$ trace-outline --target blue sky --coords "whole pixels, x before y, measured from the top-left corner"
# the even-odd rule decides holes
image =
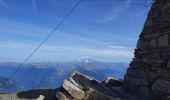
[[[132,59],[135,46],[139,35],[143,27],[144,22],[146,18],[149,8],[143,7],[144,0],[83,0],[79,6],[57,31],[46,42],[40,49],[29,61],[69,61],[85,57],[90,57],[97,60],[105,61],[124,62],[128,62]],[[0,0],[0,51],[0,61],[23,61],[35,48],[40,42],[55,26],[68,12],[75,4],[79,0]]]

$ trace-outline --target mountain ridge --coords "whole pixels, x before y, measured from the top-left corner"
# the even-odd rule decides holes
[[[96,78],[100,80],[102,80],[109,76],[116,76],[120,78],[123,78],[123,76],[125,73],[127,64],[121,63],[106,62],[102,62],[90,59],[90,62],[86,62],[87,59],[80,59],[82,60],[71,61],[73,62],[61,63],[39,63],[41,62],[35,63],[27,63],[22,70],[21,70],[15,74],[12,78],[14,80],[23,88],[20,90],[25,90],[47,88],[52,88],[59,87],[62,83],[62,81],[68,77],[75,71],[79,71],[84,74],[95,77]],[[12,62],[14,63],[6,63],[0,64],[0,76],[7,77],[17,68],[15,66],[19,64],[20,63],[16,63]]]

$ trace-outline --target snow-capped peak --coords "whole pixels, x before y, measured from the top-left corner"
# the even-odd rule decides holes
[[[85,58],[81,58],[76,61],[80,62],[83,62],[88,63],[94,61],[89,57],[83,57]]]

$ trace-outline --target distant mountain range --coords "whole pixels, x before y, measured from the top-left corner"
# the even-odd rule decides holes
[[[123,78],[124,75],[127,67],[129,65],[126,63],[122,63],[106,62],[102,62],[93,60],[89,58],[83,58],[85,59],[81,59],[70,62],[64,63],[47,63],[43,62],[39,63],[31,63],[25,64],[23,69],[18,71],[12,78],[14,86],[13,84],[10,90],[2,85],[1,85],[3,82],[8,80],[8,79],[4,77],[9,77],[10,74],[18,67],[15,67],[21,63],[12,62],[14,63],[0,63],[0,92],[12,92],[17,91],[34,89],[41,88],[55,88],[60,86],[63,80],[69,77],[74,71],[78,71],[86,75],[91,76],[99,80],[103,80],[109,76],[115,77],[118,78]],[[11,85],[7,86],[10,87]],[[15,89],[12,88],[16,87],[15,88]]]
[[[0,75],[0,93],[14,92],[19,91],[21,89],[19,85],[17,83],[13,81],[8,79],[9,78],[1,77]]]

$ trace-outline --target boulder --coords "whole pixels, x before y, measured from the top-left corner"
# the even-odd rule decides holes
[[[164,36],[160,36],[158,39],[158,48],[166,47],[170,46],[169,45],[168,35],[162,35]]]
[[[149,44],[149,48],[154,49],[157,47],[157,43],[156,39],[154,39],[150,41]]]
[[[158,79],[153,83],[152,87],[152,91],[155,92],[166,93],[170,93],[170,80]]]

